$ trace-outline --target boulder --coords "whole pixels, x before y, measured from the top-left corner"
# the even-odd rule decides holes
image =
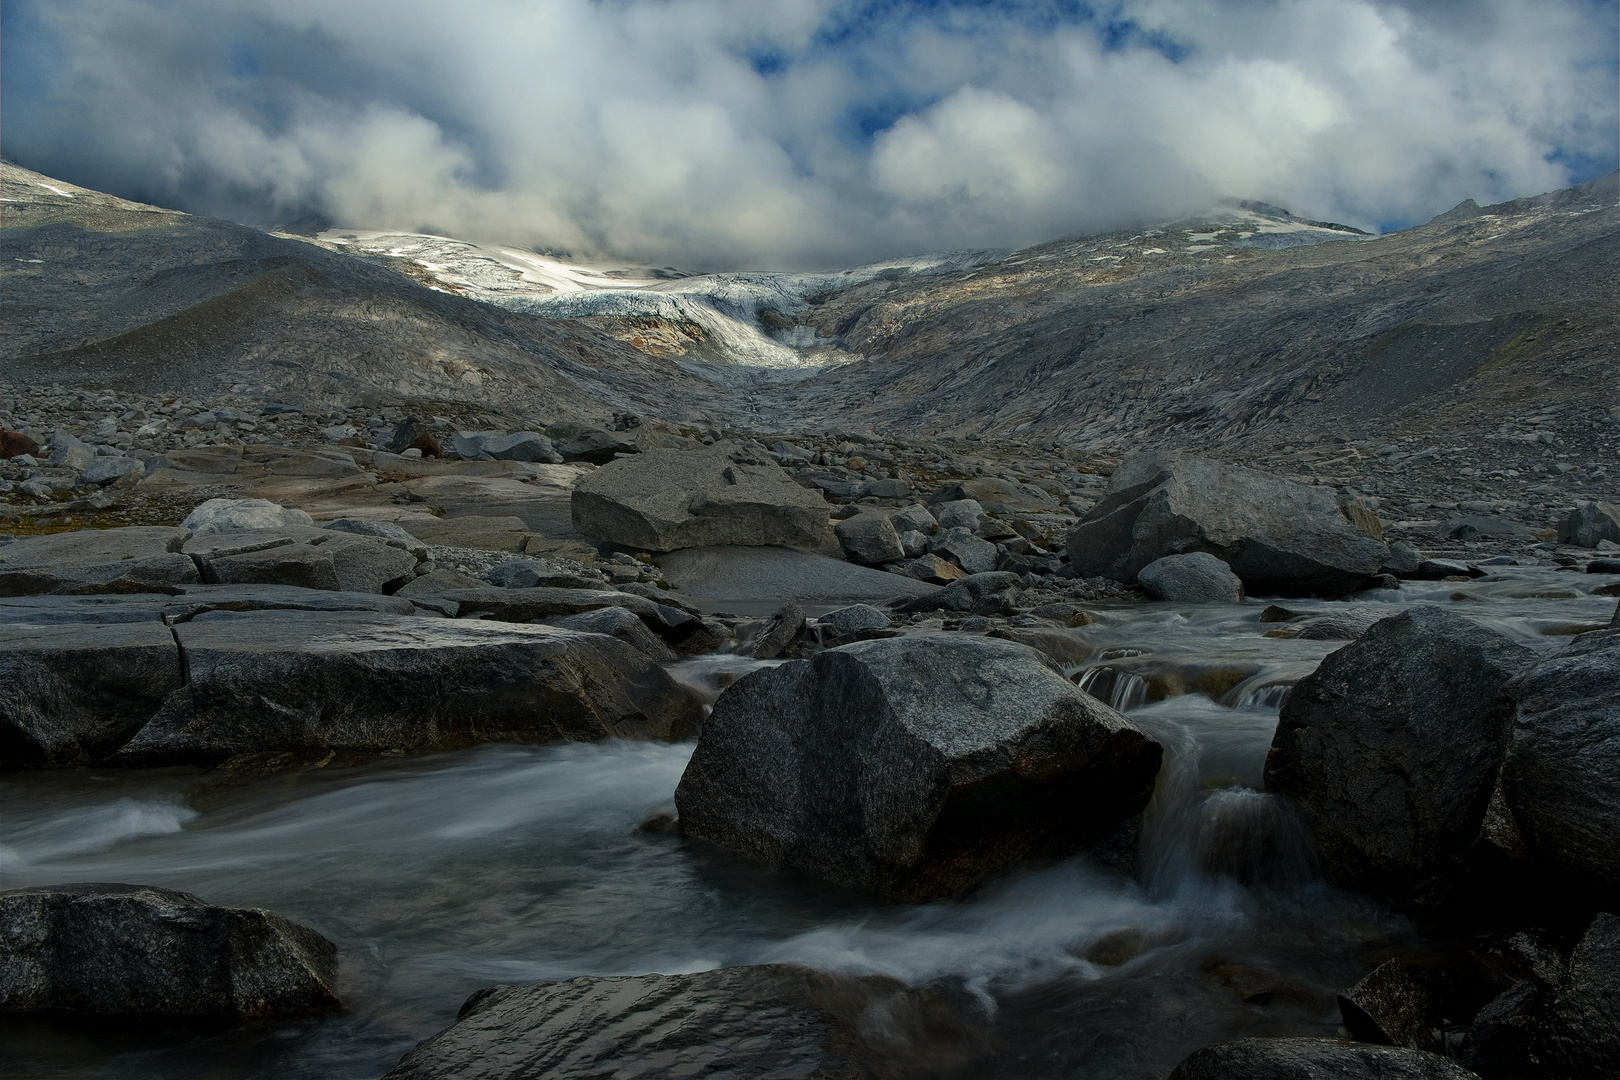
[[[161,619],[171,625],[187,621],[209,611],[356,611],[390,615],[415,615],[418,609],[407,599],[362,592],[313,590],[296,587],[261,584],[243,584],[226,586],[194,585],[185,587],[180,594],[164,599],[161,606]]]
[[[398,589],[393,595],[403,597],[434,597],[453,592],[488,588],[488,582],[450,569],[436,569],[428,573],[414,578]]]
[[[600,465],[613,462],[619,454],[635,454],[643,449],[632,435],[596,428],[575,429],[564,436],[558,428],[551,428],[546,432],[554,441],[554,448],[565,461],[584,461]]]
[[[1612,891],[1620,891],[1620,719],[1620,629],[1583,633],[1560,652],[1542,661],[1510,684],[1507,691],[1517,704],[1511,744],[1502,772],[1502,792],[1519,830],[1538,863],[1557,868]]]
[[[977,537],[965,528],[959,527],[945,528],[929,543],[930,553],[950,559],[969,574],[987,573],[996,569],[1000,554],[995,545]]]
[[[1176,1067],[1167,1080],[1374,1080],[1480,1080],[1475,1074],[1441,1055],[1409,1049],[1344,1042],[1326,1038],[1249,1038],[1234,1042],[1207,1046],[1193,1052]]]
[[[1346,1027],[1358,1041],[1440,1053],[1443,1049],[1440,1036],[1441,1008],[1429,973],[1401,959],[1393,959],[1379,966],[1337,1000]]]
[[[190,534],[185,530],[167,527],[129,527],[114,529],[89,529],[22,537],[0,548],[0,596],[20,596],[50,593],[73,594],[159,592],[178,592],[182,586],[200,581],[195,563],[179,552]]]
[[[129,476],[143,472],[143,465],[137,459],[114,456],[100,457],[85,470],[84,477],[85,482],[102,486],[114,483]]]
[[[937,991],[909,989],[889,977],[831,975],[792,965],[763,965],[719,969],[690,974],[579,978],[531,985],[500,985],[478,990],[463,1005],[454,1024],[408,1052],[384,1080],[513,1080],[522,1076],[552,1080],[601,1080],[608,1077],[826,1077],[958,1075],[991,1048],[981,1020]]]
[[[909,530],[898,535],[901,548],[906,558],[914,560],[928,553],[929,535],[919,530]]]
[[[439,749],[485,742],[593,741],[608,738],[682,738],[694,732],[701,716],[698,700],[632,647],[612,638],[551,627],[344,612],[261,611],[244,613],[210,612],[173,628],[188,666],[188,682],[168,697],[159,712],[114,758],[127,763],[217,762],[238,754],[270,751]]]
[[[673,644],[695,630],[699,620],[680,608],[659,603],[631,593],[605,589],[523,588],[486,587],[440,593],[442,597],[457,602],[463,616],[477,614],[493,620],[520,623],[546,621],[608,607],[623,608],[638,616],[653,630]]]
[[[934,586],[907,577],[865,567],[819,554],[782,548],[717,546],[672,552],[659,558],[660,575],[684,596],[715,604],[757,604],[765,612],[785,600],[821,604],[886,601],[896,597],[928,595],[938,592]]]
[[[1166,556],[1151,562],[1138,573],[1137,582],[1152,598],[1163,601],[1190,602],[1238,602],[1244,598],[1243,583],[1226,564],[1212,555],[1202,551],[1181,555]]]
[[[965,499],[936,504],[933,509],[934,516],[940,529],[964,528],[970,531],[975,530],[986,515],[983,506],[975,500]]]
[[[515,556],[501,561],[487,571],[490,581],[499,586],[509,588],[555,587],[562,588],[599,589],[606,585],[606,580],[600,572],[578,564],[563,563],[556,560],[522,556]]]
[[[862,494],[879,498],[892,499],[901,499],[911,496],[912,491],[911,485],[904,480],[896,478],[881,478],[867,482],[862,485]]]
[[[1559,522],[1557,539],[1559,543],[1595,549],[1602,540],[1620,544],[1620,508],[1608,503],[1588,502],[1579,505],[1572,510]]]
[[[1406,540],[1396,540],[1388,545],[1389,552],[1380,571],[1398,577],[1408,577],[1416,573],[1423,560],[1422,556],[1416,547]]]
[[[1016,604],[1016,598],[1022,587],[1022,577],[1005,570],[963,576],[932,595],[907,601],[898,608],[901,612],[920,612],[943,609],[947,611],[964,612],[985,616],[998,616],[1012,614]]]
[[[564,456],[555,449],[550,439],[537,432],[528,431],[509,434],[498,432],[457,432],[452,438],[452,447],[463,460],[499,460],[548,463],[555,464],[564,462]]]
[[[1096,841],[1143,808],[1154,787],[1162,748],[1123,717],[1081,692],[1031,650],[1011,642],[944,635],[864,641],[749,674],[721,693],[675,795],[683,832],[765,861],[892,900],[917,901],[956,894],[1033,856],[1074,852]]]
[[[924,507],[915,504],[892,512],[889,517],[897,532],[901,534],[912,531],[920,532],[929,536],[938,529],[937,519]]]
[[[65,429],[58,428],[49,439],[47,461],[50,465],[82,473],[94,463],[97,455],[94,447],[79,440]]]
[[[907,575],[919,581],[933,585],[947,585],[966,576],[967,572],[955,564],[946,560],[935,554],[929,553],[920,556],[905,565],[904,569]]]
[[[1568,970],[1553,993],[1542,1030],[1533,1042],[1535,1056],[1543,1067],[1542,1075],[1579,1080],[1612,1079],[1620,1068],[1620,918],[1606,913],[1598,915],[1571,955]]]
[[[190,894],[149,886],[121,884],[72,884],[19,889],[0,894],[0,1012],[62,1012],[103,1016],[160,1017],[232,1021],[329,1012],[343,1007],[337,995],[337,947],[314,930],[266,910],[215,907]]]
[[[806,616],[803,610],[794,603],[789,602],[776,611],[764,625],[751,644],[750,655],[756,659],[774,659],[779,657],[803,635],[806,624]]]
[[[818,624],[825,627],[830,627],[843,634],[853,634],[863,630],[888,628],[890,620],[888,614],[882,610],[868,604],[856,604],[831,611],[819,617]]]
[[[386,541],[395,540],[405,550],[416,556],[420,562],[428,558],[427,545],[401,526],[393,522],[356,518],[341,518],[324,523],[321,528],[325,530],[375,538]]]
[[[629,644],[655,663],[663,664],[675,662],[679,657],[673,649],[649,629],[641,619],[624,608],[607,607],[551,620],[550,625],[585,633],[600,634],[615,638]]]
[[[281,528],[288,526],[313,526],[313,519],[305,512],[287,508],[263,499],[231,499],[218,498],[208,500],[194,509],[182,523],[182,528],[189,530],[194,537],[202,537],[233,530]]]
[[[870,566],[874,566],[905,559],[905,552],[895,528],[887,516],[877,513],[864,513],[836,522],[833,528],[845,555],[850,561]]]
[[[1477,839],[1511,734],[1513,707],[1505,692],[1506,683],[1534,663],[1534,652],[1438,607],[1418,607],[1380,621],[1356,641],[1327,656],[1315,672],[1296,683],[1284,703],[1265,767],[1266,789],[1291,799],[1307,822],[1330,880],[1402,907],[1430,908],[1445,897],[1457,867]]]
[[[930,501],[941,502],[973,500],[989,513],[1055,512],[1059,506],[1058,500],[1039,488],[1014,481],[988,477],[949,482],[933,494]]]
[[[1165,555],[1204,551],[1222,560],[1241,579],[1248,594],[1341,595],[1361,588],[1389,559],[1388,547],[1370,531],[1364,507],[1341,507],[1330,489],[1293,483],[1208,459],[1164,453],[1128,457],[1115,472],[1103,497],[1066,536],[1067,554],[1077,577],[1106,576],[1129,583],[1148,564]]]
[[[192,538],[182,549],[200,564],[203,580],[209,584],[262,584],[373,593],[389,592],[414,579],[419,557],[410,550],[413,546],[425,555],[427,549],[418,542],[296,525],[280,528],[226,530]]]
[[[828,506],[818,493],[804,489],[769,458],[740,454],[724,447],[699,451],[659,450],[614,462],[583,477],[573,491],[570,503],[574,527],[586,536],[639,550],[663,552],[710,545],[777,545],[835,552],[839,546],[830,528]]]
[[[151,621],[99,624],[94,611],[80,611],[72,621],[0,623],[0,769],[76,764],[106,758],[133,737],[182,683],[181,657],[171,631],[158,620],[156,611],[144,610],[140,613]]]

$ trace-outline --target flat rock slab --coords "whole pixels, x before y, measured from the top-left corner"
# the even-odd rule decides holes
[[[658,558],[661,574],[681,595],[709,604],[753,603],[770,605],[772,610],[786,600],[818,604],[844,604],[926,596],[939,592],[938,587],[908,577],[856,565],[813,552],[777,547],[716,546],[671,552]]]
[[[683,831],[759,860],[893,900],[917,902],[960,893],[1030,857],[1069,854],[1101,839],[1119,822],[1141,811],[1152,792],[1163,749],[1121,715],[1080,691],[1031,649],[1010,642],[952,634],[866,641],[822,652],[812,659],[751,672],[721,693],[675,794]]]
[[[101,625],[78,622],[0,623],[0,768],[59,766],[99,759],[111,754],[133,737],[182,683],[180,654],[171,631],[159,621],[153,608],[141,608],[148,621]]]
[[[694,629],[699,620],[679,608],[658,603],[638,595],[619,591],[541,587],[527,588],[489,588],[446,591],[437,594],[440,598],[457,602],[462,617],[477,614],[502,622],[529,623],[549,620],[610,607],[623,608],[638,616],[650,627],[667,638],[681,639]]]
[[[696,730],[702,711],[696,698],[630,645],[609,637],[541,626],[348,612],[256,611],[241,613],[213,611],[172,628],[185,656],[189,680],[167,698],[156,715],[114,758],[132,764],[221,761],[237,754],[289,750],[348,749],[366,752],[445,748],[476,743],[687,737]]]
[[[96,529],[23,537],[0,548],[0,597],[51,594],[108,594],[176,591],[178,586],[200,581],[196,565],[178,553],[190,535],[189,530],[167,527],[132,527],[101,530]]]
[[[985,1054],[989,1044],[978,1023],[939,995],[907,989],[890,978],[833,976],[790,965],[760,965],[682,975],[587,978],[525,986],[501,985],[477,991],[463,1006],[455,1024],[410,1051],[384,1080],[659,1080],[670,1077],[757,1077],[849,1080],[876,1075],[953,1076]]]
[[[0,1012],[66,1011],[79,1014],[156,1016],[233,1020],[317,1013],[339,1009],[336,947],[316,931],[267,910],[215,907],[190,894],[147,886],[116,884],[75,884],[0,892]]]
[[[198,563],[204,583],[222,585],[264,584],[323,590],[378,593],[414,577],[419,558],[411,552],[412,542],[297,525],[259,529],[232,529],[190,539],[182,549]]]

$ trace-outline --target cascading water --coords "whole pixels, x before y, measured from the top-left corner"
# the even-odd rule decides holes
[[[0,888],[85,880],[137,882],[187,890],[215,903],[269,908],[316,927],[342,949],[341,990],[350,1010],[337,1016],[165,1041],[135,1033],[0,1020],[0,1058],[21,1076],[377,1078],[414,1044],[452,1021],[463,998],[483,985],[591,975],[673,972],[778,960],[957,986],[979,1005],[1004,1055],[975,1076],[1161,1078],[1194,1046],[1251,1034],[1334,1034],[1339,1023],[1334,996],[1380,960],[1416,943],[1405,919],[1319,882],[1302,831],[1283,803],[1264,793],[1261,772],[1286,688],[1343,642],[1265,638],[1257,602],[1232,605],[1138,605],[1099,610],[1096,624],[1073,630],[1092,659],[1079,685],[1113,703],[1166,746],[1165,765],[1143,823],[1135,868],[1086,856],[1020,870],[963,899],[918,906],[877,906],[858,896],[636,826],[669,804],[691,746],[626,743],[484,749],[285,774],[243,788],[221,788],[201,769],[13,773],[0,780]],[[1502,596],[1503,585],[1488,583],[1418,585],[1384,596],[1389,605],[1472,596],[1461,608],[1543,648],[1565,641],[1542,630],[1607,619],[1614,601]],[[761,662],[728,653],[681,662],[673,673],[711,696]],[[1149,703],[1145,671],[1172,693]]]

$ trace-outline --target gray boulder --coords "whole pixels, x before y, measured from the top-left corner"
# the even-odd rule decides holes
[[[0,548],[0,596],[21,596],[54,593],[64,594],[171,593],[201,581],[194,561],[179,552],[190,534],[186,530],[166,527],[130,527],[104,530],[90,529],[23,537]]]
[[[902,612],[918,612],[942,609],[947,611],[962,612],[985,616],[998,616],[1012,614],[1022,585],[1021,575],[1004,571],[995,571],[964,576],[955,580],[933,595],[907,601],[898,608]]]
[[[906,558],[915,559],[928,554],[929,536],[920,530],[909,530],[899,535],[900,546]]]
[[[1612,890],[1620,890],[1620,718],[1620,629],[1583,633],[1559,653],[1542,661],[1510,684],[1507,690],[1517,704],[1511,746],[1502,770],[1502,791],[1511,813],[1536,860]]]
[[[579,978],[533,985],[499,985],[476,991],[462,1007],[454,1024],[408,1052],[384,1080],[514,1080],[522,1076],[552,1080],[603,1080],[608,1077],[852,1078],[879,1075],[958,1075],[991,1048],[981,1021],[933,990],[911,990],[889,977],[830,975],[791,965],[765,965],[712,970],[693,974]]]
[[[117,884],[77,884],[27,888],[0,894],[0,1012],[60,1012],[107,1016],[154,1016],[235,1021],[327,1012],[339,1009],[336,947],[316,931],[267,910],[213,907],[191,894],[148,886]]]
[[[85,470],[84,477],[85,482],[103,486],[113,483],[126,477],[143,471],[142,463],[135,459],[115,456],[100,457]]]
[[[1059,506],[1058,500],[1039,488],[1014,481],[990,477],[970,479],[950,482],[934,493],[930,501],[941,502],[974,500],[988,513],[1007,513],[1056,512]]]
[[[427,550],[417,542],[308,527],[294,526],[280,528],[224,530],[192,538],[182,549],[199,562],[205,584],[264,584],[382,594],[413,580],[420,558],[409,549],[416,546],[424,555]]]
[[[462,615],[479,615],[492,620],[520,623],[547,621],[609,607],[623,608],[638,616],[648,627],[673,644],[696,630],[701,620],[678,607],[659,603],[631,593],[606,589],[522,588],[484,588],[443,592],[438,595],[458,603]]]
[[[501,432],[456,432],[451,438],[451,444],[457,455],[465,460],[501,460],[548,463],[560,463],[565,459],[554,447],[550,439],[537,432],[528,431],[509,434]]]
[[[578,564],[563,563],[556,560],[524,556],[515,556],[499,562],[488,571],[489,580],[500,587],[515,588],[552,587],[561,588],[599,589],[606,585],[606,579],[600,572]]]
[[[1620,1068],[1620,918],[1606,913],[1598,915],[1571,955],[1568,971],[1556,987],[1542,1029],[1533,1043],[1535,1056],[1543,1067],[1542,1075],[1581,1080],[1612,1080]]]
[[[775,545],[838,552],[838,543],[830,528],[828,507],[821,495],[798,485],[777,464],[759,456],[745,458],[723,447],[699,451],[659,450],[614,462],[584,477],[571,494],[573,526],[584,535],[634,549],[663,552],[710,545]]]
[[[1620,508],[1608,503],[1588,502],[1575,507],[1559,522],[1557,539],[1559,543],[1595,549],[1602,540],[1620,544]]]
[[[912,505],[892,512],[889,517],[897,532],[902,534],[911,531],[916,531],[930,535],[938,529],[938,521],[924,506]]]
[[[934,516],[941,529],[962,528],[972,531],[978,528],[980,521],[986,516],[984,507],[975,500],[968,499],[939,503],[933,507]]]
[[[776,611],[764,625],[751,643],[750,654],[754,659],[774,659],[780,656],[802,637],[806,624],[806,615],[798,605],[789,602]]]
[[[871,566],[897,561],[905,558],[905,552],[897,532],[887,516],[877,513],[864,513],[836,522],[833,528],[845,555],[850,561]]]
[[[401,547],[425,562],[428,556],[427,545],[397,523],[358,518],[343,518],[327,522],[320,527],[325,530],[375,538],[386,541],[393,540],[398,541]]]
[[[412,579],[396,591],[394,595],[402,597],[436,597],[451,592],[484,589],[488,587],[488,583],[457,571],[446,569],[436,569]]]
[[[1154,452],[1125,459],[1112,477],[1105,495],[1066,536],[1067,553],[1077,577],[1100,575],[1131,582],[1143,567],[1166,555],[1205,551],[1224,561],[1243,582],[1248,594],[1341,595],[1361,588],[1390,559],[1387,547],[1371,530],[1377,522],[1359,503],[1341,507],[1330,489],[1281,481],[1265,474],[1201,458]]]
[[[843,634],[853,634],[862,630],[887,628],[890,621],[889,616],[883,610],[867,604],[857,604],[831,611],[819,617],[818,624],[827,627],[831,627]]]
[[[1265,766],[1266,788],[1293,800],[1311,830],[1330,880],[1402,907],[1428,908],[1445,898],[1456,869],[1477,838],[1511,734],[1513,706],[1503,689],[1534,662],[1534,652],[1438,607],[1418,607],[1380,621],[1357,640],[1326,657],[1316,672],[1297,682],[1285,701]]]
[[[1167,1080],[1374,1080],[1480,1080],[1475,1074],[1443,1056],[1411,1049],[1346,1042],[1325,1038],[1253,1038],[1208,1046],[1193,1052],[1176,1067]]]
[[[963,527],[950,527],[944,529],[930,541],[929,548],[931,553],[952,560],[968,574],[984,573],[996,570],[1000,554],[995,545],[974,535]]]
[[[21,624],[0,623],[0,769],[76,764],[105,758],[133,737],[182,683],[180,655],[171,632],[149,608],[141,613],[151,621],[98,624],[94,610],[77,612],[78,619],[42,625],[37,618]]]
[[[557,429],[548,429],[547,433],[554,441],[554,449],[567,461],[584,461],[596,464],[606,464],[614,461],[619,454],[635,454],[643,449],[632,435],[597,428],[575,429],[565,436]]]
[[[1244,598],[1243,583],[1221,560],[1205,552],[1193,552],[1188,554],[1165,556],[1150,563],[1138,573],[1137,582],[1155,600],[1189,602],[1238,602]]]
[[[95,463],[97,455],[94,447],[81,441],[64,429],[58,428],[49,439],[49,455],[47,460],[50,465],[83,473]]]
[[[606,607],[552,620],[550,624],[566,629],[612,637],[629,644],[655,663],[664,664],[676,661],[680,657],[673,649],[649,629],[639,617],[624,608]]]
[[[685,596],[716,604],[769,604],[791,599],[803,603],[832,604],[868,601],[881,602],[895,597],[934,594],[937,589],[920,581],[816,553],[771,547],[718,546],[673,552],[660,558],[660,575]]]
[[[681,738],[694,732],[701,716],[698,700],[633,647],[612,638],[551,627],[344,612],[207,612],[173,629],[188,663],[188,682],[167,698],[160,711],[114,758],[132,764],[221,761],[238,754],[270,751],[439,749],[485,742],[593,741],[608,738]]]
[[[182,523],[182,527],[198,538],[221,532],[235,530],[279,528],[289,526],[313,527],[313,520],[306,512],[287,508],[264,499],[228,499],[218,498],[208,500],[194,509]]]
[[[1146,804],[1158,770],[1162,749],[1123,717],[1078,690],[1030,649],[1006,641],[948,636],[863,641],[748,675],[724,691],[708,720],[675,795],[683,831],[753,857],[894,900],[915,901],[956,894],[1033,856],[1073,852],[1095,842]]]

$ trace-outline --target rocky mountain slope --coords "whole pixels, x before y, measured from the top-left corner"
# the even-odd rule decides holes
[[[579,323],[542,319],[430,289],[394,270],[238,225],[136,204],[55,181],[7,163],[0,167],[0,261],[0,352],[8,381],[175,393],[234,394],[273,400],[343,400],[365,390],[392,399],[466,402],[523,416],[543,406],[543,420],[594,418],[614,410],[699,411],[717,397],[710,384]]]

